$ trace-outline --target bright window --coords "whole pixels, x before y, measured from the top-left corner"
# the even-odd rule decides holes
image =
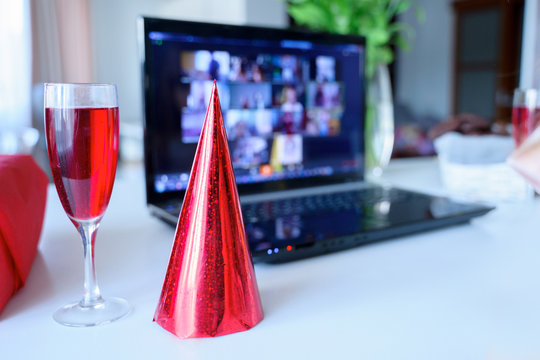
[[[10,0],[0,2],[0,119],[0,125],[4,126],[23,125],[30,125],[31,121],[31,49],[29,0]]]

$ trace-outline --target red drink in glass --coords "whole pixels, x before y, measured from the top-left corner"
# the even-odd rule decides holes
[[[113,185],[117,165],[119,128],[118,119],[118,107],[109,108],[79,108],[67,109],[45,108],[45,118],[48,152],[54,181],[62,204],[66,212],[72,220],[88,220],[97,218],[103,215],[108,205]],[[65,127],[60,132],[53,122],[64,121],[61,117],[72,117],[67,123],[73,124],[73,128]]]
[[[515,147],[520,146],[523,141],[531,134],[536,127],[537,123],[537,113],[538,115],[537,104],[538,95],[536,89],[515,89],[513,98],[512,121],[513,134],[515,142]]]
[[[516,147],[520,145],[528,136],[534,128],[534,114],[531,114],[531,109],[524,107],[514,107],[512,110],[512,117],[513,133]]]

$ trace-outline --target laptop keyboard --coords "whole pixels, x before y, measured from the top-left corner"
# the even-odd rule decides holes
[[[315,195],[278,200],[274,200],[241,205],[245,223],[261,221],[266,221],[285,216],[313,214],[324,212],[336,212],[350,210],[361,210],[363,206],[383,201],[400,202],[409,200],[413,197],[422,196],[421,194],[400,190],[377,187],[358,190]]]
[[[361,212],[364,206],[374,204],[383,201],[388,201],[393,203],[409,201],[413,198],[425,197],[425,195],[413,192],[390,188],[376,187],[370,187],[368,188],[350,191],[330,193],[264,201],[246,204],[242,204],[242,211],[245,223],[250,223],[273,220],[277,218],[294,215],[302,215],[345,211],[350,210]],[[175,202],[166,207],[169,212],[179,214],[181,204]]]

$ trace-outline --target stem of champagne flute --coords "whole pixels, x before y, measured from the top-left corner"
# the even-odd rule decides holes
[[[84,296],[81,302],[81,306],[94,306],[102,303],[103,302],[98,285],[96,275],[94,259],[94,247],[97,230],[99,226],[99,220],[84,222],[78,222],[78,229],[81,235],[84,253],[84,266],[85,270],[84,281]]]

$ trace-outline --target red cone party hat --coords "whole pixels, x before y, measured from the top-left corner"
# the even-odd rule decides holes
[[[201,134],[175,235],[175,239],[161,295],[154,319],[163,328],[181,338],[211,337],[224,335],[249,329],[262,320],[263,314],[252,262],[243,223],[238,194],[227,142],[216,84],[214,80],[210,101]]]

